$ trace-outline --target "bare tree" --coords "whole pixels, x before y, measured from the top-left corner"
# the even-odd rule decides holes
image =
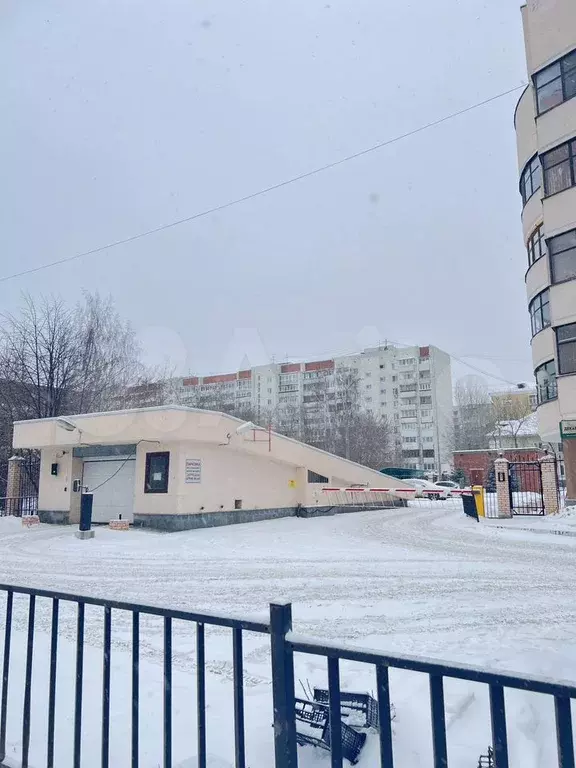
[[[139,350],[132,328],[118,316],[111,300],[86,293],[82,302],[75,307],[69,307],[59,298],[44,298],[37,302],[29,295],[24,295],[22,307],[17,314],[6,314],[0,317],[0,368],[3,377],[1,410],[11,418],[43,418],[73,412],[87,412],[107,409],[120,391],[135,383],[143,373],[139,360]]]
[[[488,447],[489,436],[494,429],[495,417],[491,401],[485,381],[481,377],[474,375],[469,375],[458,380],[455,385],[454,396],[456,410],[454,428],[454,450],[476,450]]]
[[[497,447],[501,447],[502,438],[511,438],[515,448],[518,448],[518,440],[519,436],[523,431],[526,424],[533,418],[533,411],[529,397],[523,397],[516,394],[505,395],[500,394],[492,399],[492,406],[494,417],[494,429],[492,435]]]

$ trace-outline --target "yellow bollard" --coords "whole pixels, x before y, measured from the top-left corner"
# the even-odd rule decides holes
[[[474,495],[475,503],[477,512],[479,517],[485,517],[484,498],[484,491],[483,486],[476,485],[471,487]]]

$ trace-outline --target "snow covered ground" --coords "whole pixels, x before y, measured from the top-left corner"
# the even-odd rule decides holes
[[[46,526],[24,531],[19,520],[0,518],[0,580],[4,582],[209,612],[267,617],[268,603],[277,600],[292,600],[295,632],[400,652],[576,680],[576,604],[574,599],[576,537],[537,534],[523,528],[544,527],[548,522],[523,519],[476,522],[463,516],[459,501],[304,520],[291,518],[246,525],[173,534],[98,529],[95,540],[79,542],[70,529]],[[228,629],[208,628],[207,632],[208,696],[208,748],[212,768],[233,765],[231,634]],[[247,763],[252,768],[273,764],[270,671],[267,637],[245,633],[245,672]],[[401,768],[431,765],[431,744],[426,677],[399,671],[391,675],[396,758]],[[480,685],[447,681],[446,700],[451,768],[473,767],[490,741],[487,693]],[[512,767],[555,766],[553,706],[544,696],[513,692],[507,695]],[[162,680],[162,621],[150,616],[142,620],[142,768],[161,766]],[[174,767],[195,767],[194,628],[176,622],[174,642]],[[129,766],[129,617],[113,612],[111,764]],[[86,674],[83,767],[99,766],[102,618],[100,609],[86,608]],[[59,651],[57,766],[71,766],[74,665],[74,610],[62,606],[62,640]],[[31,768],[44,765],[48,663],[49,604],[39,599],[33,679]],[[25,597],[17,598],[13,642],[15,664],[10,685],[9,758],[18,766],[26,622]],[[371,669],[346,662],[342,666],[342,688],[371,691],[376,687]],[[318,686],[326,683],[325,660],[299,654],[296,660],[296,678]],[[329,755],[302,747],[299,761],[304,767],[329,766]],[[377,738],[370,737],[359,768],[377,766]]]

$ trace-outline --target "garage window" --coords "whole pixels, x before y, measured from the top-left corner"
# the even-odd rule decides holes
[[[329,483],[329,478],[313,471],[308,469],[308,483]]]
[[[168,489],[169,452],[154,452],[146,454],[146,465],[144,493],[167,493]]]

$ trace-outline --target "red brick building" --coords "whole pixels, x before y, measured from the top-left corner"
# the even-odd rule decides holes
[[[543,455],[545,451],[531,447],[532,448],[519,448],[500,451],[486,449],[458,451],[453,453],[455,471],[462,470],[466,478],[466,483],[472,485],[486,485],[494,460],[501,454],[510,461],[517,462],[537,461]]]

